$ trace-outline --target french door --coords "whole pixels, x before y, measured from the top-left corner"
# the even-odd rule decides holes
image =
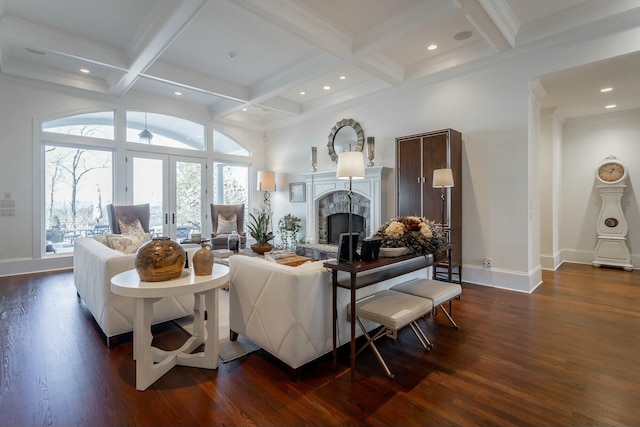
[[[131,159],[128,163],[129,190],[132,195],[133,204],[149,203],[151,211],[150,220],[150,229],[154,236],[168,236],[178,241],[188,238],[191,232],[202,232],[205,217],[202,204],[205,199],[206,187],[206,172],[204,159],[149,153],[136,153],[132,153]]]

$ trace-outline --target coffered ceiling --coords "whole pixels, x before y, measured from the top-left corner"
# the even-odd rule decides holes
[[[356,101],[365,96],[422,79],[577,29],[601,24],[615,28],[628,24],[630,16],[640,20],[640,0],[108,0],[0,0],[0,72],[73,88],[119,97],[126,93],[151,93],[167,97],[178,97],[206,107],[214,119],[226,120],[266,127]],[[545,76],[545,83],[554,86],[553,76]]]

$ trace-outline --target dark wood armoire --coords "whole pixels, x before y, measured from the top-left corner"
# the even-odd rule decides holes
[[[437,131],[401,137],[396,138],[396,165],[397,215],[411,215],[422,216],[433,220],[437,223],[441,223],[443,213],[442,188],[433,188],[433,170],[447,168],[452,170],[454,184],[453,188],[445,188],[444,219],[443,227],[448,232],[450,243],[452,243],[451,262],[452,266],[461,266],[462,258],[462,178],[461,173],[462,151],[462,137],[461,133],[452,129],[446,129]]]

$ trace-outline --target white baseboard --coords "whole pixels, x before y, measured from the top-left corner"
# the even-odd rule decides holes
[[[26,258],[17,258],[0,261],[0,277],[19,275],[40,272],[60,270],[66,270],[73,267],[73,259],[72,255],[65,255],[55,256],[56,255],[40,259]]]
[[[481,266],[469,265],[463,265],[463,276],[462,278],[464,282],[522,292],[530,293],[542,283],[542,269],[540,265],[536,267],[527,273],[523,272],[493,268],[485,268]]]

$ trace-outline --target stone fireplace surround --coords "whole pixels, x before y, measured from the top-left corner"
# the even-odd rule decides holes
[[[348,212],[348,200],[347,193],[349,189],[349,181],[336,179],[336,170],[332,171],[303,174],[306,184],[307,203],[306,208],[306,241],[311,244],[320,244],[326,242],[326,217],[331,213]],[[365,179],[352,180],[352,190],[354,194],[353,213],[361,215],[365,218],[366,233],[370,235],[377,231],[381,223],[382,201],[382,185],[383,167],[379,166],[365,168]],[[341,207],[328,209],[323,200],[333,193],[337,193],[328,199],[334,199],[341,203]]]

